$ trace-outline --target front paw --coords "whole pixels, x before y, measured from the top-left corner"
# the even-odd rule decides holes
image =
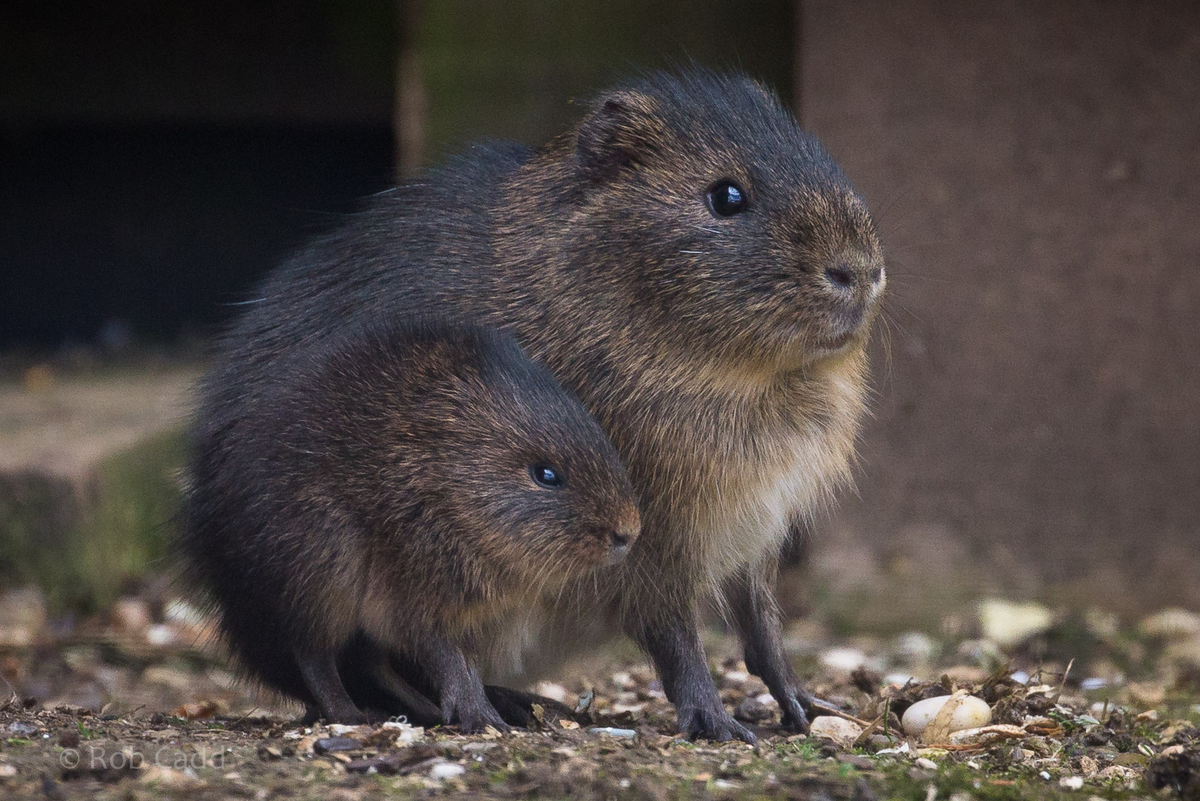
[[[788,732],[802,734],[808,734],[810,724],[808,712],[805,705],[794,695],[790,695],[780,701],[781,713],[781,727]]]
[[[694,708],[682,709],[678,709],[678,720],[680,731],[693,740],[702,739],[718,742],[728,742],[736,739],[751,744],[757,743],[757,738],[749,729],[738,722],[723,708],[712,710]]]
[[[489,726],[501,732],[509,732],[511,728],[491,705],[485,701],[481,704],[468,704],[460,706],[444,706],[443,713],[443,720],[445,724],[456,726],[463,734],[472,734],[483,733]]]

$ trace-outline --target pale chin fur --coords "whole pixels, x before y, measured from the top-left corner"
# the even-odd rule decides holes
[[[828,403],[820,417],[786,416],[770,427],[744,433],[771,446],[766,449],[724,450],[705,482],[691,486],[690,496],[702,501],[689,512],[690,525],[679,527],[678,534],[687,538],[683,546],[707,574],[701,584],[710,597],[717,597],[722,584],[739,569],[756,564],[778,551],[794,522],[832,504],[835,489],[850,481],[851,460],[865,395],[865,354],[860,346],[839,349],[837,358],[821,360],[810,369],[780,380],[800,392],[810,382],[820,382]],[[516,612],[511,626],[497,627],[497,637],[488,643],[482,669],[493,681],[532,681],[557,667],[568,657],[582,649],[593,648],[620,633],[619,618],[610,593],[613,582],[595,579],[602,571],[591,578],[569,583],[562,592],[534,608]],[[651,602],[655,588],[646,587],[643,602]],[[702,462],[714,454],[695,454]]]

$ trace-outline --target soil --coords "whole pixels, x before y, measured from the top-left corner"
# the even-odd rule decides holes
[[[127,596],[104,615],[70,624],[52,622],[28,644],[0,647],[0,669],[11,696],[0,707],[0,790],[6,798],[402,798],[437,795],[508,798],[644,798],[713,797],[977,799],[1174,797],[1200,800],[1200,673],[1193,662],[1198,617],[1177,611],[1135,628],[1060,616],[1002,649],[967,626],[955,634],[836,638],[818,624],[795,623],[787,631],[794,662],[833,717],[856,719],[870,730],[851,730],[847,739],[788,734],[777,727],[778,710],[758,679],[748,676],[730,637],[713,633],[707,646],[725,703],[759,732],[759,744],[690,742],[674,733],[674,713],[645,661],[626,648],[571,667],[557,682],[531,688],[577,709],[576,719],[545,712],[536,730],[463,736],[451,728],[416,729],[399,720],[365,727],[301,726],[297,706],[267,698],[236,678],[203,618],[177,600],[164,606]],[[899,719],[912,702],[965,689],[992,707],[992,728],[972,735],[925,735],[951,741],[926,743],[902,733]]]

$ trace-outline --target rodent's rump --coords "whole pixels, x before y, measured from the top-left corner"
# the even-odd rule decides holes
[[[195,448],[183,541],[185,553],[219,613],[223,634],[256,678],[309,704],[326,717],[347,722],[365,717],[363,695],[350,683],[349,701],[339,674],[388,671],[387,658],[368,668],[345,664],[347,652],[386,651],[417,666],[440,715],[400,676],[374,682],[403,688],[382,715],[403,713],[474,729],[505,724],[484,698],[475,667],[474,644],[496,627],[506,628],[545,592],[555,592],[566,578],[609,568],[621,558],[638,535],[637,499],[616,451],[594,419],[541,367],[527,358],[511,335],[468,325],[428,321],[351,326],[290,358],[239,421],[239,436],[213,448]]]
[[[586,405],[618,447],[641,498],[643,536],[606,598],[596,599],[581,585],[575,601],[547,611],[547,632],[584,626],[582,607],[602,617],[612,611],[653,658],[685,731],[710,737],[754,739],[721,706],[696,633],[696,604],[706,594],[723,593],[743,636],[748,665],[764,679],[784,709],[784,724],[803,730],[807,698],[783,656],[771,575],[774,556],[790,524],[827,498],[848,472],[865,393],[865,344],[884,284],[882,254],[867,207],[820,144],[797,126],[771,93],[747,77],[695,70],[676,75],[655,73],[598,96],[578,126],[536,151],[509,145],[480,145],[417,182],[383,193],[342,228],[314,243],[269,277],[230,335],[205,392],[197,429],[200,442],[213,449],[234,435],[288,359],[351,323],[433,310],[505,328]],[[493,651],[508,658],[518,646],[495,642]]]

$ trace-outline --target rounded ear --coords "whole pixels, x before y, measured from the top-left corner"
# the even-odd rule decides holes
[[[617,176],[623,169],[640,163],[660,146],[665,132],[664,126],[656,113],[657,107],[651,96],[635,91],[617,91],[601,97],[587,117],[579,125],[576,135],[576,158],[586,178],[594,182],[604,182]]]

